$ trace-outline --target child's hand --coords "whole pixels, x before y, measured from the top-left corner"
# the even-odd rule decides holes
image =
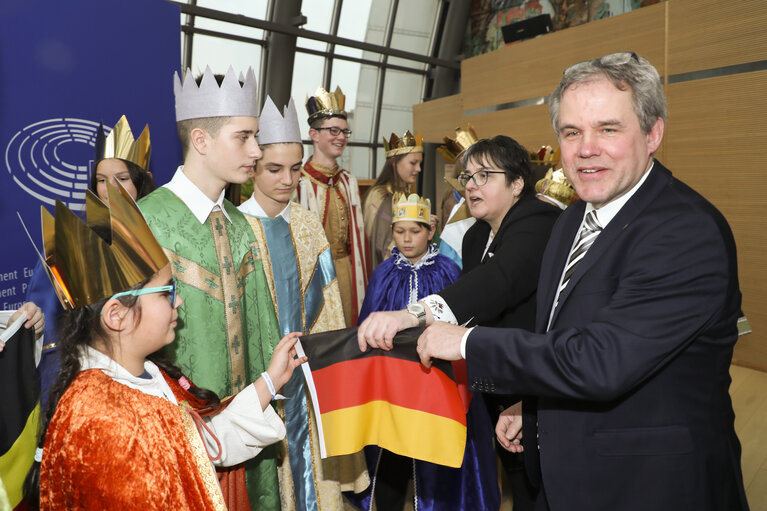
[[[267,371],[277,391],[288,382],[292,375],[295,368],[308,360],[307,357],[296,358],[296,352],[295,345],[302,333],[298,332],[294,332],[286,335],[281,340],[275,348]]]

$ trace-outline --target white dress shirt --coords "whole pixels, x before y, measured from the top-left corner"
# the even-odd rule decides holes
[[[238,208],[243,214],[254,217],[271,217],[264,210],[253,195],[248,200],[242,203]],[[288,203],[283,210],[274,217],[281,216],[289,225],[290,221],[290,203]]]
[[[223,206],[225,190],[222,190],[218,198],[215,202],[206,196],[183,172],[183,165],[180,165],[171,180],[163,186],[173,192],[191,211],[201,224],[204,224],[211,212],[219,210],[222,211],[227,220],[231,223],[231,219]]]

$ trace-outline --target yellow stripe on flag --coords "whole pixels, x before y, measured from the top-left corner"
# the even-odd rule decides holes
[[[437,415],[394,405],[385,401],[372,401],[361,405],[340,409],[322,414],[322,424],[325,440],[327,456],[343,455],[359,451],[366,445],[378,445],[397,454],[455,468],[460,467],[463,460],[466,438],[466,427],[457,421]]]
[[[0,457],[0,477],[7,492],[8,499],[13,508],[22,500],[23,492],[23,483],[32,464],[37,443],[37,437],[39,422],[40,407],[39,401],[28,417],[24,429],[8,451]]]

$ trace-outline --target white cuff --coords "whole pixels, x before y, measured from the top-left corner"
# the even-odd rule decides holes
[[[421,300],[430,310],[433,316],[435,321],[440,321],[455,325],[459,324],[458,323],[456,318],[452,311],[445,301],[440,295],[433,294],[426,297]]]
[[[463,359],[466,359],[466,344],[469,336],[472,331],[475,327],[472,327],[467,330],[462,337],[460,345],[460,352]]]

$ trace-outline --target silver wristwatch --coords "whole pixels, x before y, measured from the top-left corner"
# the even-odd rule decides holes
[[[407,306],[406,311],[416,317],[418,321],[418,327],[424,327],[426,324],[426,313],[425,309],[422,305],[418,303],[414,303]]]

